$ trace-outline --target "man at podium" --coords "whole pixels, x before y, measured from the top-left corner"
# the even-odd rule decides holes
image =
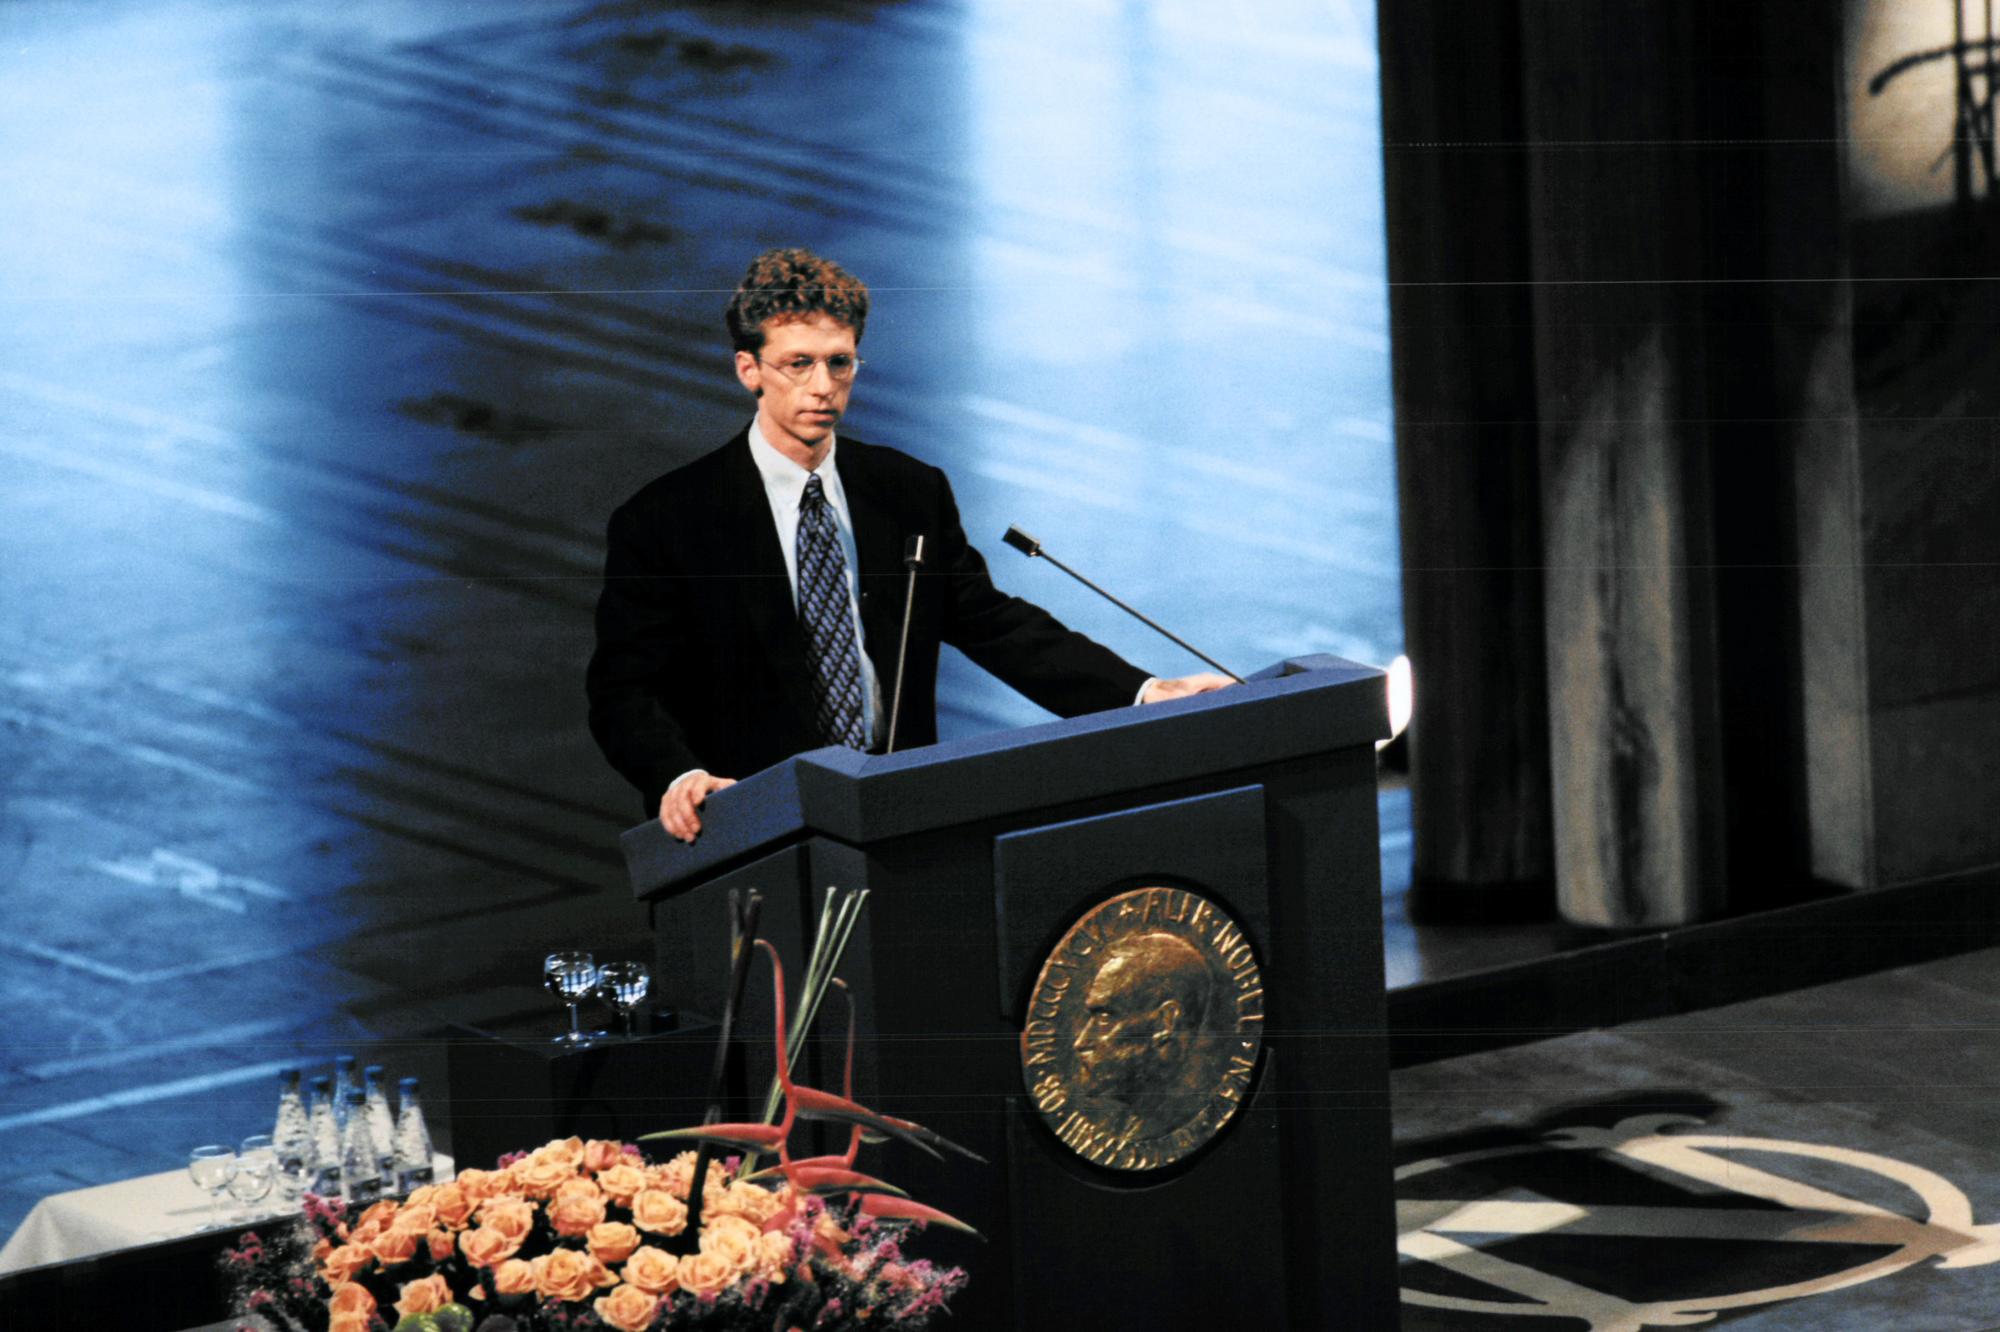
[[[896,742],[900,749],[936,740],[935,683],[940,645],[948,643],[1033,701],[1063,717],[1185,696],[1229,683],[1218,674],[1156,679],[1037,607],[994,588],[981,555],[967,542],[945,474],[898,451],[835,435],[863,364],[857,353],[870,303],[867,288],[837,265],[801,249],[780,249],[755,257],[726,310],[737,379],[756,401],[754,420],[721,447],[647,484],[612,514],[587,687],[592,734],[611,764],[633,784],[670,834],[690,843],[700,830],[700,808],[710,793],[794,754],[830,744],[878,750],[886,743],[904,605],[906,542],[921,535],[925,552],[911,610]]]

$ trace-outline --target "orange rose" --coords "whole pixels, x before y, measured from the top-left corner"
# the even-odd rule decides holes
[[[531,1154],[531,1159],[540,1159],[560,1162],[574,1171],[582,1166],[585,1152],[584,1143],[579,1137],[572,1136],[566,1139],[552,1140]]]
[[[493,1267],[515,1256],[523,1241],[486,1225],[461,1232],[458,1238],[458,1248],[473,1267]]]
[[[651,1170],[656,1184],[684,1200],[689,1196],[696,1154],[690,1150],[677,1155],[672,1161]],[[710,1161],[703,1196],[722,1190],[727,1183],[727,1174],[720,1162]]]
[[[645,1171],[629,1162],[615,1165],[597,1175],[596,1183],[608,1197],[622,1205],[628,1205],[635,1194],[647,1185],[647,1176]]]
[[[402,1205],[394,1199],[383,1199],[366,1208],[356,1222],[356,1229],[372,1226],[374,1233],[379,1233],[387,1227]]]
[[[676,1275],[680,1287],[697,1295],[717,1295],[734,1281],[737,1273],[727,1260],[716,1254],[706,1251],[679,1258]]]
[[[766,1232],[758,1235],[755,1270],[758,1276],[775,1284],[783,1284],[795,1262],[794,1245],[790,1236],[782,1232]]]
[[[481,1227],[497,1231],[513,1240],[517,1246],[527,1238],[534,1226],[536,1210],[532,1204],[513,1198],[496,1198],[481,1204],[477,1215]]]
[[[428,1238],[430,1254],[434,1262],[443,1262],[453,1254],[455,1246],[453,1233],[439,1229],[430,1231]]]
[[[665,1295],[677,1287],[676,1273],[678,1258],[652,1246],[642,1246],[633,1250],[624,1262],[623,1277],[626,1283],[650,1294]]]
[[[622,1332],[643,1332],[651,1323],[659,1307],[659,1297],[641,1291],[630,1285],[622,1285],[594,1301],[593,1307],[601,1320]]]
[[[369,1249],[385,1268],[395,1266],[408,1261],[416,1255],[421,1235],[405,1231],[391,1230],[378,1236],[369,1244]]]
[[[433,1312],[454,1300],[453,1293],[442,1274],[433,1274],[418,1281],[401,1286],[401,1296],[394,1307],[404,1318],[414,1314]]]
[[[558,1160],[532,1159],[516,1167],[515,1181],[523,1192],[533,1198],[550,1198],[565,1183],[576,1177],[574,1166]]]
[[[349,1282],[335,1288],[329,1302],[329,1313],[371,1313],[377,1308],[377,1302],[373,1294],[360,1284]]]
[[[315,1242],[311,1254],[312,1261],[316,1264],[323,1266],[328,1256],[335,1247],[330,1239],[323,1237]]]
[[[425,1184],[415,1189],[404,1199],[403,1204],[404,1210],[429,1203],[435,1194],[438,1186],[434,1184]]]
[[[633,1222],[639,1229],[663,1235],[678,1235],[685,1229],[688,1217],[686,1202],[663,1189],[644,1189],[634,1196],[631,1203]]]
[[[494,1196],[508,1183],[508,1177],[502,1172],[487,1171],[474,1168],[459,1171],[454,1181],[465,1196],[478,1201]],[[406,1205],[417,1205],[422,1189],[410,1195]]]
[[[601,1140],[593,1140],[584,1144],[581,1160],[582,1166],[593,1173],[598,1173],[615,1165],[624,1159],[623,1143]]]
[[[590,1178],[575,1176],[565,1181],[558,1186],[553,1196],[555,1201],[571,1198],[601,1198],[605,1196],[600,1186]]]
[[[374,1256],[365,1246],[349,1244],[332,1250],[325,1259],[324,1272],[329,1284],[336,1285],[351,1281],[357,1273],[374,1260]]]
[[[437,1220],[435,1207],[429,1202],[412,1206],[407,1204],[396,1212],[390,1223],[389,1229],[422,1232],[431,1229]]]
[[[737,1181],[718,1193],[710,1194],[705,1191],[704,1212],[719,1215],[733,1215],[743,1217],[760,1227],[783,1208],[784,1201],[779,1194],[753,1183]]]
[[[585,1238],[592,1255],[602,1262],[608,1264],[622,1262],[638,1247],[641,1237],[634,1227],[620,1222],[603,1222],[590,1228]]]
[[[328,1332],[369,1332],[373,1315],[355,1312],[345,1312],[331,1315],[328,1326]]]
[[[757,1262],[759,1231],[755,1224],[739,1216],[723,1215],[706,1224],[700,1234],[699,1245],[701,1252],[714,1254],[727,1261],[734,1273],[748,1272]]]
[[[606,1204],[601,1196],[574,1194],[560,1195],[550,1203],[548,1210],[551,1225],[558,1234],[571,1237],[585,1235],[595,1226],[603,1222],[606,1216]]]
[[[354,1245],[365,1247],[371,1244],[375,1238],[385,1230],[386,1224],[378,1218],[359,1222],[348,1230],[345,1236],[347,1242]]]
[[[518,1295],[532,1293],[536,1287],[536,1276],[534,1267],[530,1262],[517,1258],[510,1258],[499,1264],[493,1271],[493,1284],[495,1292],[500,1295]]]
[[[535,1271],[535,1289],[543,1298],[574,1302],[587,1298],[594,1288],[593,1271],[595,1260],[578,1250],[559,1248],[532,1261]]]
[[[650,1172],[656,1186],[669,1190],[684,1198],[691,1178],[696,1154],[690,1150],[678,1154],[668,1162],[650,1167]]]
[[[435,1210],[435,1219],[453,1231],[464,1229],[468,1224],[476,1201],[465,1193],[461,1186],[454,1181],[440,1186],[430,1201]]]

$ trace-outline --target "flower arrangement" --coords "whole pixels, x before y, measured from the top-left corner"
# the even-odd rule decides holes
[[[964,1281],[963,1272],[903,1258],[901,1248],[908,1226],[739,1177],[740,1160],[724,1160],[707,1166],[698,1244],[677,1254],[675,1240],[688,1234],[695,1151],[652,1165],[633,1145],[570,1138],[503,1160],[495,1170],[465,1170],[454,1180],[360,1209],[310,1196],[299,1233],[264,1241],[251,1234],[224,1257],[239,1279],[238,1309],[281,1325],[338,1332],[509,1332],[678,1329],[922,1327]]]
[[[303,1219],[267,1239],[248,1234],[222,1258],[237,1290],[237,1312],[305,1332],[710,1332],[742,1328],[808,1332],[887,1327],[920,1330],[965,1283],[964,1271],[904,1257],[902,1244],[927,1223],[971,1229],[853,1167],[864,1137],[895,1138],[936,1156],[944,1148],[973,1155],[917,1125],[878,1114],[852,1101],[854,1027],[851,1003],[843,1096],[793,1083],[789,1056],[827,988],[846,988],[830,974],[839,949],[814,949],[804,1019],[787,1040],[785,984],[777,952],[755,935],[756,905],[738,914],[727,1032],[749,961],[760,947],[772,962],[778,1079],[770,1124],[719,1124],[713,1102],[706,1125],[647,1136],[698,1144],[662,1163],[651,1163],[636,1144],[559,1139],[396,1199],[349,1207],[308,1194]],[[800,1118],[849,1124],[847,1150],[837,1155],[794,1159],[787,1144]],[[851,899],[825,919],[849,928],[860,901]],[[776,1165],[755,1170],[759,1151],[776,1153]],[[821,943],[845,935],[822,928]]]

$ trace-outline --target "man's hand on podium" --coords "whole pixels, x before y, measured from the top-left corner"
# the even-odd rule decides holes
[[[1140,697],[1140,704],[1150,704],[1173,700],[1226,687],[1234,683],[1226,676],[1209,671],[1175,678],[1156,679],[1147,684]]]
[[[692,844],[701,829],[701,821],[697,812],[704,804],[709,794],[735,784],[736,779],[717,777],[697,768],[681,775],[672,783],[662,797],[658,819],[669,834],[685,843]]]
[[[677,777],[662,797],[658,815],[660,822],[668,833],[684,843],[693,844],[703,825],[698,813],[711,793],[735,784],[735,779],[713,776],[704,770],[694,769]],[[1219,689],[1234,683],[1226,675],[1204,672],[1173,678],[1155,679],[1147,683],[1138,700],[1142,704],[1158,703]]]

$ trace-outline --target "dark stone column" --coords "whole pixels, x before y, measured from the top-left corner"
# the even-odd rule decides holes
[[[1704,283],[1713,276],[1704,106],[1695,73],[1703,62],[1703,13],[1683,0],[1650,0],[1614,5],[1525,0],[1522,11],[1541,458],[1558,902],[1565,916],[1580,923],[1619,927],[1671,925],[1713,914],[1723,901],[1722,787]]]

